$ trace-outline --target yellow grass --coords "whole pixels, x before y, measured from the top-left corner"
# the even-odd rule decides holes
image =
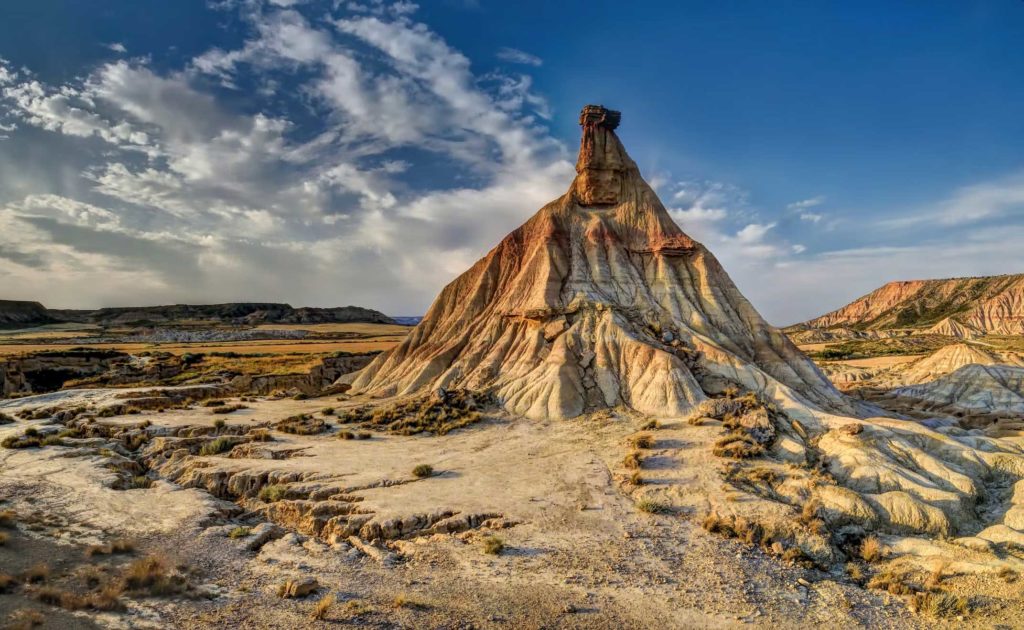
[[[885,367],[889,367],[914,361],[926,355],[890,355],[870,358],[846,360],[833,362],[854,367],[866,368]]]

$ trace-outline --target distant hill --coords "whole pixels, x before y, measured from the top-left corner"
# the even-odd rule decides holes
[[[1024,274],[891,282],[837,310],[792,327],[787,331],[843,327],[858,331],[898,329],[934,329],[933,332],[968,338],[981,334],[998,334],[1015,335],[1024,334]]]
[[[46,310],[52,320],[109,325],[121,324],[186,322],[190,321],[241,324],[257,324],[270,323],[291,324],[363,322],[395,324],[391,318],[377,311],[355,306],[324,308],[303,307],[295,308],[287,304],[271,303],[225,303],[227,304],[189,305],[182,304],[158,306],[104,308],[96,310]]]
[[[8,327],[17,326],[29,326],[41,324],[52,323],[54,320],[42,304],[38,302],[0,300],[0,326]]]

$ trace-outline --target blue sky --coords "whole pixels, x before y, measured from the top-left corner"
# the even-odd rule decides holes
[[[1024,2],[1009,0],[846,2],[506,2],[451,0],[420,2],[281,0],[138,2],[127,0],[11,0],[0,5],[0,297],[73,307],[189,301],[278,300],[304,305],[361,304],[393,314],[421,314],[439,289],[570,183],[578,134],[576,113],[592,101],[624,111],[619,135],[682,228],[709,246],[757,308],[773,323],[786,324],[822,313],[893,279],[1024,272],[1024,44]]]

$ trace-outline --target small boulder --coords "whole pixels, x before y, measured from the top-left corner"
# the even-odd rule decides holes
[[[300,598],[305,597],[315,591],[319,588],[319,582],[314,578],[310,577],[306,577],[286,581],[278,586],[278,595],[283,598]]]

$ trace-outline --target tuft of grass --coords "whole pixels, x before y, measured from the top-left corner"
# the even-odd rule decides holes
[[[228,533],[228,537],[231,539],[237,539],[246,537],[251,534],[251,528],[244,526],[237,526]]]
[[[637,449],[650,449],[654,447],[655,441],[653,437],[649,434],[640,434],[631,438],[630,442],[633,447]]]
[[[323,620],[336,602],[336,598],[333,593],[329,593],[316,602],[309,617],[314,620]]]
[[[1019,577],[1018,573],[1013,569],[1009,567],[1002,567],[999,571],[997,575],[1007,583],[1012,583],[1016,582]]]
[[[850,579],[859,584],[862,584],[866,576],[861,566],[855,562],[849,562],[845,564],[845,570]]]
[[[413,468],[412,473],[415,477],[420,478],[425,478],[431,476],[434,472],[433,467],[427,464],[420,464]]]
[[[660,514],[668,512],[669,508],[667,505],[651,499],[643,498],[636,503],[637,508],[641,511],[650,514]]]
[[[878,538],[874,536],[869,536],[862,542],[860,550],[860,555],[863,560],[870,563],[875,562],[883,558],[884,554],[884,547]]]
[[[44,563],[39,563],[26,570],[22,575],[23,580],[28,583],[38,583],[45,582],[50,576],[51,571],[48,565]]]
[[[275,441],[269,430],[262,428],[250,430],[248,434],[253,441],[260,442],[266,442]]]
[[[234,443],[231,439],[223,437],[219,437],[204,444],[199,451],[199,455],[204,456],[208,456],[217,455],[229,451],[234,447]]]
[[[270,503],[279,501],[285,498],[287,494],[287,488],[283,485],[277,484],[273,484],[262,487],[259,492],[257,497],[262,501]]]
[[[164,596],[182,593],[187,590],[188,584],[184,577],[172,574],[164,558],[154,555],[150,555],[134,561],[127,567],[122,577],[122,584],[125,590],[157,596]]]
[[[229,414],[239,410],[245,409],[249,408],[245,405],[239,404],[236,404],[228,406],[214,408],[211,413],[216,414]],[[215,427],[217,422],[221,422],[220,427],[224,427],[223,420],[219,419],[215,421]]]
[[[871,577],[867,584],[867,588],[885,591],[893,595],[905,596],[915,594],[915,589],[907,582],[907,575],[892,568],[890,568]]]
[[[226,404],[224,400],[207,400],[202,403],[202,406],[207,408],[220,407],[224,406]]]
[[[360,600],[349,600],[342,609],[342,612],[348,617],[358,617],[373,612],[373,608],[367,603]]]
[[[287,433],[299,435],[313,435],[321,433],[328,427],[323,419],[314,417],[307,414],[299,414],[287,418],[276,423],[275,428],[280,431]]]
[[[16,422],[15,418],[5,413],[0,413],[0,425],[10,424]]]
[[[420,609],[420,610],[430,608],[427,604],[405,593],[399,593],[393,600],[393,604],[395,608]]]
[[[624,458],[623,465],[629,469],[639,469],[642,467],[643,457],[639,451],[633,451]]]
[[[914,594],[912,602],[912,607],[921,614],[934,618],[966,617],[971,611],[971,603],[968,597],[941,592],[942,593],[923,592]]]
[[[336,410],[332,407],[328,407],[321,410],[322,415],[327,416],[333,416]]]
[[[136,548],[134,542],[124,539],[119,539],[103,545],[93,545],[87,548],[85,552],[86,557],[90,558],[99,555],[125,554],[129,554],[134,552]]]
[[[13,528],[16,520],[16,512],[11,509],[8,509],[0,511],[0,527],[5,528]]]
[[[360,432],[356,435],[359,440],[365,440],[370,439],[372,438],[372,434],[368,432]]]
[[[485,554],[494,555],[498,555],[502,553],[505,548],[503,540],[495,535],[490,535],[482,538],[482,549]]]
[[[629,478],[629,483],[633,485],[638,486],[643,485],[645,482],[640,471],[634,471]]]
[[[348,440],[352,440],[356,439],[356,434],[351,431],[341,431],[338,435],[340,439]]]
[[[660,428],[660,424],[657,419],[652,419],[641,425],[640,430],[656,430]]]
[[[0,572],[0,593],[5,593],[14,589],[19,583],[18,579],[11,575]]]
[[[309,395],[304,393],[298,393],[293,396],[292,399],[298,401],[305,400],[309,399]]]
[[[226,422],[223,418],[219,418],[214,420],[213,424],[214,428],[219,430],[224,428],[226,426]]]

